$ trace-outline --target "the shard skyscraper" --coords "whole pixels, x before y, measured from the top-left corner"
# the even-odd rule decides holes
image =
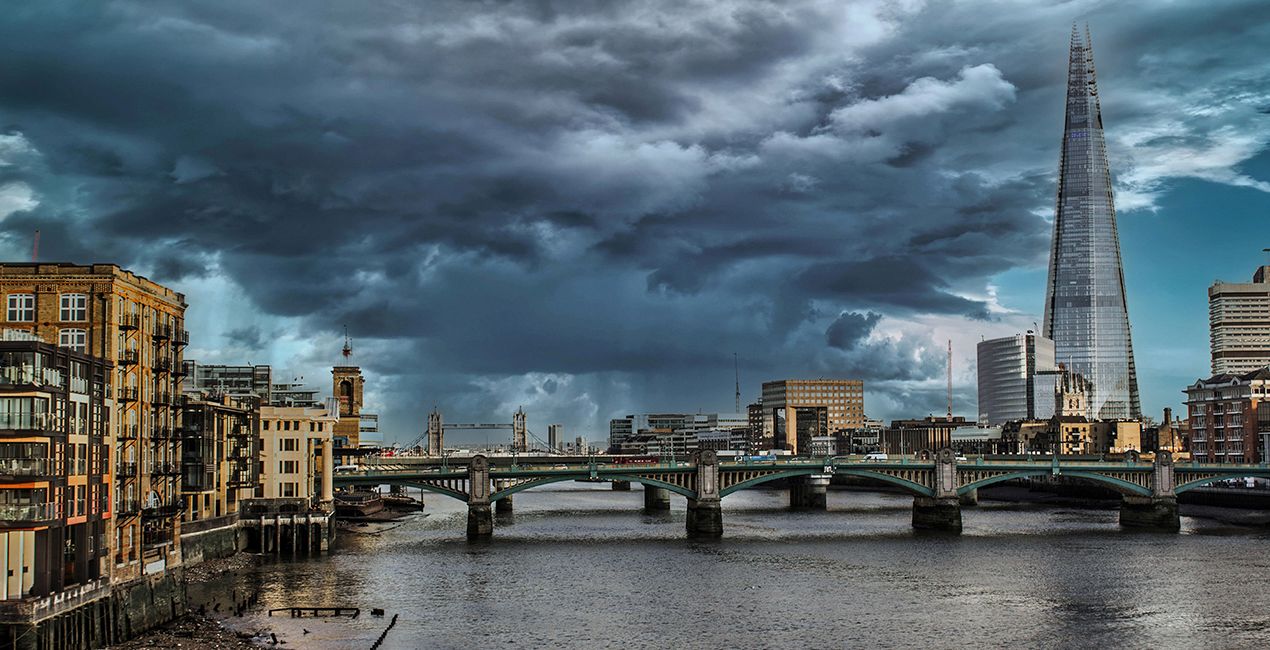
[[[1112,190],[1089,32],[1083,37],[1073,28],[1070,50],[1065,122],[1058,184],[1057,203],[1044,314],[1043,335],[1054,340],[1056,361],[1083,375],[1090,384],[1089,417],[1099,419],[1140,419],[1141,413]]]

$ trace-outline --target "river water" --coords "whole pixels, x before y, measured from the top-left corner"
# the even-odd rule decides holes
[[[414,516],[379,534],[341,532],[335,551],[323,557],[271,563],[226,579],[236,589],[260,589],[261,610],[230,621],[237,629],[270,629],[291,648],[369,648],[395,613],[400,616],[382,648],[585,648],[990,647],[1219,648],[1270,647],[1270,529],[1231,526],[1184,516],[1180,535],[1121,531],[1116,511],[991,502],[963,510],[965,532],[959,536],[916,534],[910,527],[911,497],[887,493],[831,490],[828,512],[789,512],[783,490],[750,490],[724,499],[725,540],[714,542],[689,542],[684,535],[684,500],[674,495],[670,514],[643,515],[641,488],[615,493],[602,484],[556,484],[515,495],[515,515],[498,518],[493,542],[472,545],[465,541],[465,504],[427,493],[427,516]],[[355,620],[269,618],[262,611],[277,606],[362,606],[364,615]],[[385,608],[386,618],[367,616],[371,607]]]

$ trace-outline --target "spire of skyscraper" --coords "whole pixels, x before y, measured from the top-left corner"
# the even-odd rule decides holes
[[[1065,125],[1062,144],[1055,219],[1044,316],[1044,335],[1054,340],[1057,358],[1068,361],[1070,369],[1083,375],[1090,385],[1089,417],[1104,419],[1140,418],[1141,413],[1111,183],[1090,36],[1087,26],[1083,37],[1073,24],[1070,46]]]

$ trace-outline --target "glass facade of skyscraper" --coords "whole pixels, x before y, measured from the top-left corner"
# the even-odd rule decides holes
[[[1139,419],[1141,413],[1128,316],[1113,197],[1091,46],[1087,32],[1084,39],[1073,29],[1070,52],[1066,107],[1056,213],[1045,308],[1043,335],[1054,340],[1057,361],[1083,375],[1090,384],[1089,417],[1100,419]]]

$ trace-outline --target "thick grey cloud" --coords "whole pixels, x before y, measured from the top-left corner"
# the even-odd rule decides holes
[[[42,230],[44,258],[116,261],[190,290],[205,355],[272,354],[313,377],[334,357],[341,325],[349,325],[390,436],[409,437],[434,403],[459,419],[485,419],[524,403],[539,422],[560,421],[597,439],[608,416],[637,409],[730,409],[732,351],[740,352],[748,396],[764,378],[805,375],[864,377],[876,416],[922,414],[940,402],[941,344],[921,326],[925,319],[953,319],[972,331],[1007,316],[986,289],[997,273],[1043,263],[1048,243],[1068,25],[1076,19],[1093,21],[1107,112],[1117,119],[1123,205],[1148,208],[1166,178],[1183,176],[1255,186],[1234,167],[1264,146],[1265,71],[1257,43],[1267,41],[1262,3],[1077,3],[1034,8],[966,3],[823,2],[309,3],[43,3],[10,9],[0,27],[7,61],[0,71],[0,230],[10,255],[20,256],[32,229]],[[1162,110],[1194,117],[1159,126]],[[1195,88],[1200,70],[1212,84]]]

